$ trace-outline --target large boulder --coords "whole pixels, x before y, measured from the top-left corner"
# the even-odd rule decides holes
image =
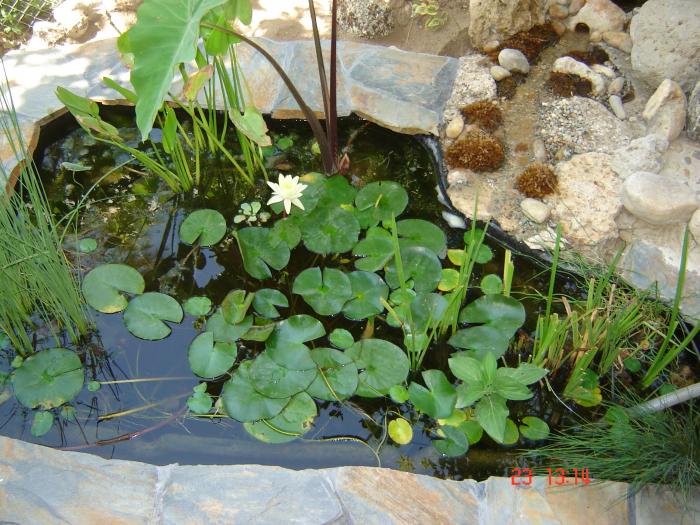
[[[469,7],[470,18],[469,35],[474,47],[481,47],[489,41],[502,39],[523,30],[527,30],[535,25],[544,23],[548,4],[548,0],[470,0]]]
[[[690,92],[700,78],[700,0],[648,0],[631,21],[630,31],[633,44],[631,55],[632,65],[645,79],[652,86],[658,85],[667,78],[677,81],[686,93]]]

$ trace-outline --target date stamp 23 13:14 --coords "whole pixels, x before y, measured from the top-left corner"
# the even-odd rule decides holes
[[[569,469],[559,468],[552,468],[546,467],[547,474],[546,477],[548,487],[553,485],[560,486],[566,485],[575,486],[587,486],[591,481],[588,468],[573,468]],[[533,482],[533,472],[531,468],[524,468],[516,467],[511,469],[511,485],[516,486],[529,487]]]

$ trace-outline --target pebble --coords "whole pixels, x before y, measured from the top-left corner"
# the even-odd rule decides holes
[[[551,20],[551,25],[557,35],[558,36],[562,36],[567,30],[566,26],[560,21],[558,20]]]
[[[521,51],[514,49],[507,48],[500,51],[498,58],[499,64],[503,67],[512,72],[519,72],[525,74],[529,73],[530,67],[529,62],[525,56]]]
[[[633,44],[632,41],[631,36],[627,33],[623,31],[607,31],[602,33],[602,37],[605,42],[611,46],[616,48],[626,53],[631,53]]]
[[[593,64],[591,67],[592,70],[612,80],[616,77],[616,73],[612,68],[605,66],[601,64]]]
[[[512,76],[509,70],[499,65],[495,65],[490,68],[491,75],[496,81],[500,81],[506,78]]]
[[[624,87],[625,81],[624,77],[616,77],[608,86],[608,95],[617,95],[621,93]]]
[[[649,99],[641,116],[648,122],[649,131],[663,136],[670,142],[679,136],[685,125],[687,105],[687,100],[683,91],[678,83],[669,79],[665,79]]]
[[[456,169],[452,169],[448,172],[447,179],[448,185],[466,184],[469,180],[469,176],[473,173],[470,170],[458,168],[454,168]]]
[[[637,172],[628,177],[622,185],[622,201],[625,208],[635,216],[651,224],[662,225],[687,222],[698,208],[698,202],[695,194],[687,184],[667,177],[645,172]]]
[[[597,43],[602,41],[602,33],[599,31],[592,31],[590,35],[589,40],[592,42]]]
[[[538,224],[544,223],[550,215],[551,210],[548,205],[536,199],[527,198],[520,202],[521,210],[526,217],[532,221]]]
[[[499,48],[500,44],[501,43],[497,40],[492,40],[484,44],[483,48],[484,52],[489,53],[495,51]]]
[[[621,97],[618,95],[611,95],[608,99],[611,108],[616,117],[617,117],[621,120],[626,120],[626,112],[623,105]]]
[[[464,128],[464,121],[461,115],[457,115],[450,121],[445,130],[445,135],[449,138],[454,139],[458,137],[462,132]]]
[[[543,140],[539,139],[535,139],[532,144],[533,156],[535,161],[540,162],[545,162],[547,157],[545,145]]]
[[[594,71],[584,63],[580,62],[569,56],[559,57],[554,63],[553,68],[553,72],[575,75],[588,80],[591,82],[593,95],[600,95],[605,92],[606,85],[604,77]]]
[[[562,20],[567,18],[569,14],[568,8],[565,5],[555,4],[550,7],[549,12],[550,15],[553,19]]]
[[[585,0],[571,0],[571,1],[568,7],[569,9],[569,13],[570,15],[574,15],[578,13],[578,11],[582,8],[585,3]]]

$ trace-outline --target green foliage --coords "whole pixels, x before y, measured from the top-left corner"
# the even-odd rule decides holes
[[[210,313],[213,305],[212,301],[208,297],[202,296],[197,296],[187,299],[183,305],[184,312],[195,317],[203,317]]]
[[[405,419],[400,417],[389,422],[388,427],[388,431],[389,435],[394,442],[400,445],[405,445],[410,443],[413,439],[413,430],[409,422]]]
[[[166,338],[171,334],[171,328],[164,322],[181,323],[184,316],[182,308],[175,299],[167,295],[155,292],[151,292],[136,297],[130,301],[124,313],[124,321],[127,328],[134,336],[147,340],[157,340]]]
[[[31,434],[35,437],[40,437],[48,433],[53,425],[55,417],[51,412],[41,411],[35,413],[33,421],[31,428]]]
[[[207,383],[201,383],[193,388],[193,395],[187,399],[187,405],[190,412],[201,415],[209,413],[213,406],[213,397],[207,393]]]
[[[45,410],[57,407],[72,400],[82,389],[84,381],[84,371],[79,358],[74,352],[61,348],[55,348],[35,353],[27,358],[17,370],[12,374],[12,386],[18,401],[27,408],[35,408],[39,407]]]
[[[197,243],[201,246],[211,246],[217,244],[225,236],[227,229],[225,218],[218,212],[214,210],[204,209],[191,213],[183,222],[180,227],[180,240],[188,244],[193,245]]]
[[[237,356],[237,348],[235,343],[219,342],[214,342],[214,334],[211,332],[204,332],[196,337],[190,345],[188,352],[188,358],[191,370],[200,377],[207,378],[216,378],[226,373],[233,365]]]
[[[135,270],[127,265],[119,264],[104,264],[93,269],[84,277],[82,289],[85,299],[89,305],[99,312],[111,314],[123,311],[128,305],[128,300],[123,294],[141,295],[145,288],[145,282],[142,276]]]

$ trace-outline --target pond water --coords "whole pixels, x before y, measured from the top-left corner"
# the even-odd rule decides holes
[[[0,432],[5,435],[55,447],[82,450],[105,457],[144,461],[157,464],[254,464],[277,465],[296,469],[378,464],[376,449],[382,466],[453,479],[483,479],[490,475],[508,475],[517,458],[517,450],[534,445],[523,439],[509,447],[496,444],[486,436],[463,457],[445,458],[430,444],[431,421],[416,414],[408,405],[398,406],[386,398],[370,399],[355,397],[345,403],[316,401],[319,413],[309,434],[288,444],[272,445],[257,441],[232,419],[181,417],[186,400],[200,380],[191,373],[187,357],[188,345],[202,329],[200,320],[186,315],[166,339],[151,342],[135,338],[125,327],[121,314],[106,315],[92,311],[96,329],[79,347],[91,380],[115,382],[91,393],[86,388],[73,403],[77,418],[63,421],[40,439],[30,435],[32,414],[10,399],[0,404]],[[230,227],[242,201],[267,201],[269,190],[263,181],[252,187],[236,178],[229,166],[210,158],[203,172],[205,181],[197,192],[187,195],[174,195],[159,180],[146,176],[127,154],[93,140],[68,117],[61,118],[44,131],[35,159],[41,172],[55,213],[60,216],[73,209],[87,190],[97,183],[81,216],[78,236],[96,239],[99,249],[74,261],[83,273],[101,263],[128,263],[145,277],[146,290],[168,293],[182,303],[191,296],[205,295],[218,305],[231,289],[278,288],[290,298],[289,314],[315,314],[299,297],[291,294],[291,277],[313,265],[352,269],[351,259],[332,260],[295,248],[288,267],[266,283],[253,279],[244,271],[236,242],[231,238],[198,252],[178,241],[179,225],[192,209],[213,208],[223,213]],[[446,231],[449,247],[463,248],[463,230],[452,229],[444,220],[436,192],[437,177],[432,153],[419,141],[352,118],[341,122],[341,139],[351,159],[349,176],[358,187],[377,180],[394,180],[405,186],[410,196],[409,207],[401,217],[426,219]],[[278,173],[302,174],[321,170],[319,157],[310,152],[312,137],[305,122],[271,122],[273,140],[286,142],[284,152],[278,149],[266,158],[271,180],[276,180]],[[527,402],[510,402],[511,416],[536,415],[549,422],[553,430],[567,422],[567,409],[535,386],[535,397]],[[547,288],[548,272],[523,256],[515,256],[514,294],[528,294]],[[399,410],[414,426],[414,442],[400,447],[385,437],[385,420],[388,409]],[[136,145],[138,133],[128,110],[103,108],[103,115]],[[448,371],[447,360],[453,349],[440,340],[429,349],[424,366]],[[502,272],[503,248],[492,243],[495,259],[476,270],[473,286],[478,287],[480,275]],[[324,321],[327,332],[342,326],[359,339],[366,325],[337,316]],[[381,324],[377,336],[401,344],[401,332]],[[518,338],[533,330],[536,304],[524,299],[529,318]],[[262,343],[239,345],[239,360],[260,353]],[[38,349],[56,346],[40,330],[36,337]],[[61,165],[65,162],[80,164],[91,169],[74,173]],[[223,381],[208,383],[208,393],[219,394]],[[10,370],[8,355],[0,361],[0,371]],[[560,285],[574,293],[573,283],[562,281]],[[508,359],[517,362],[517,356],[510,352]],[[127,380],[157,378],[134,383]],[[68,340],[62,346],[73,348]]]

